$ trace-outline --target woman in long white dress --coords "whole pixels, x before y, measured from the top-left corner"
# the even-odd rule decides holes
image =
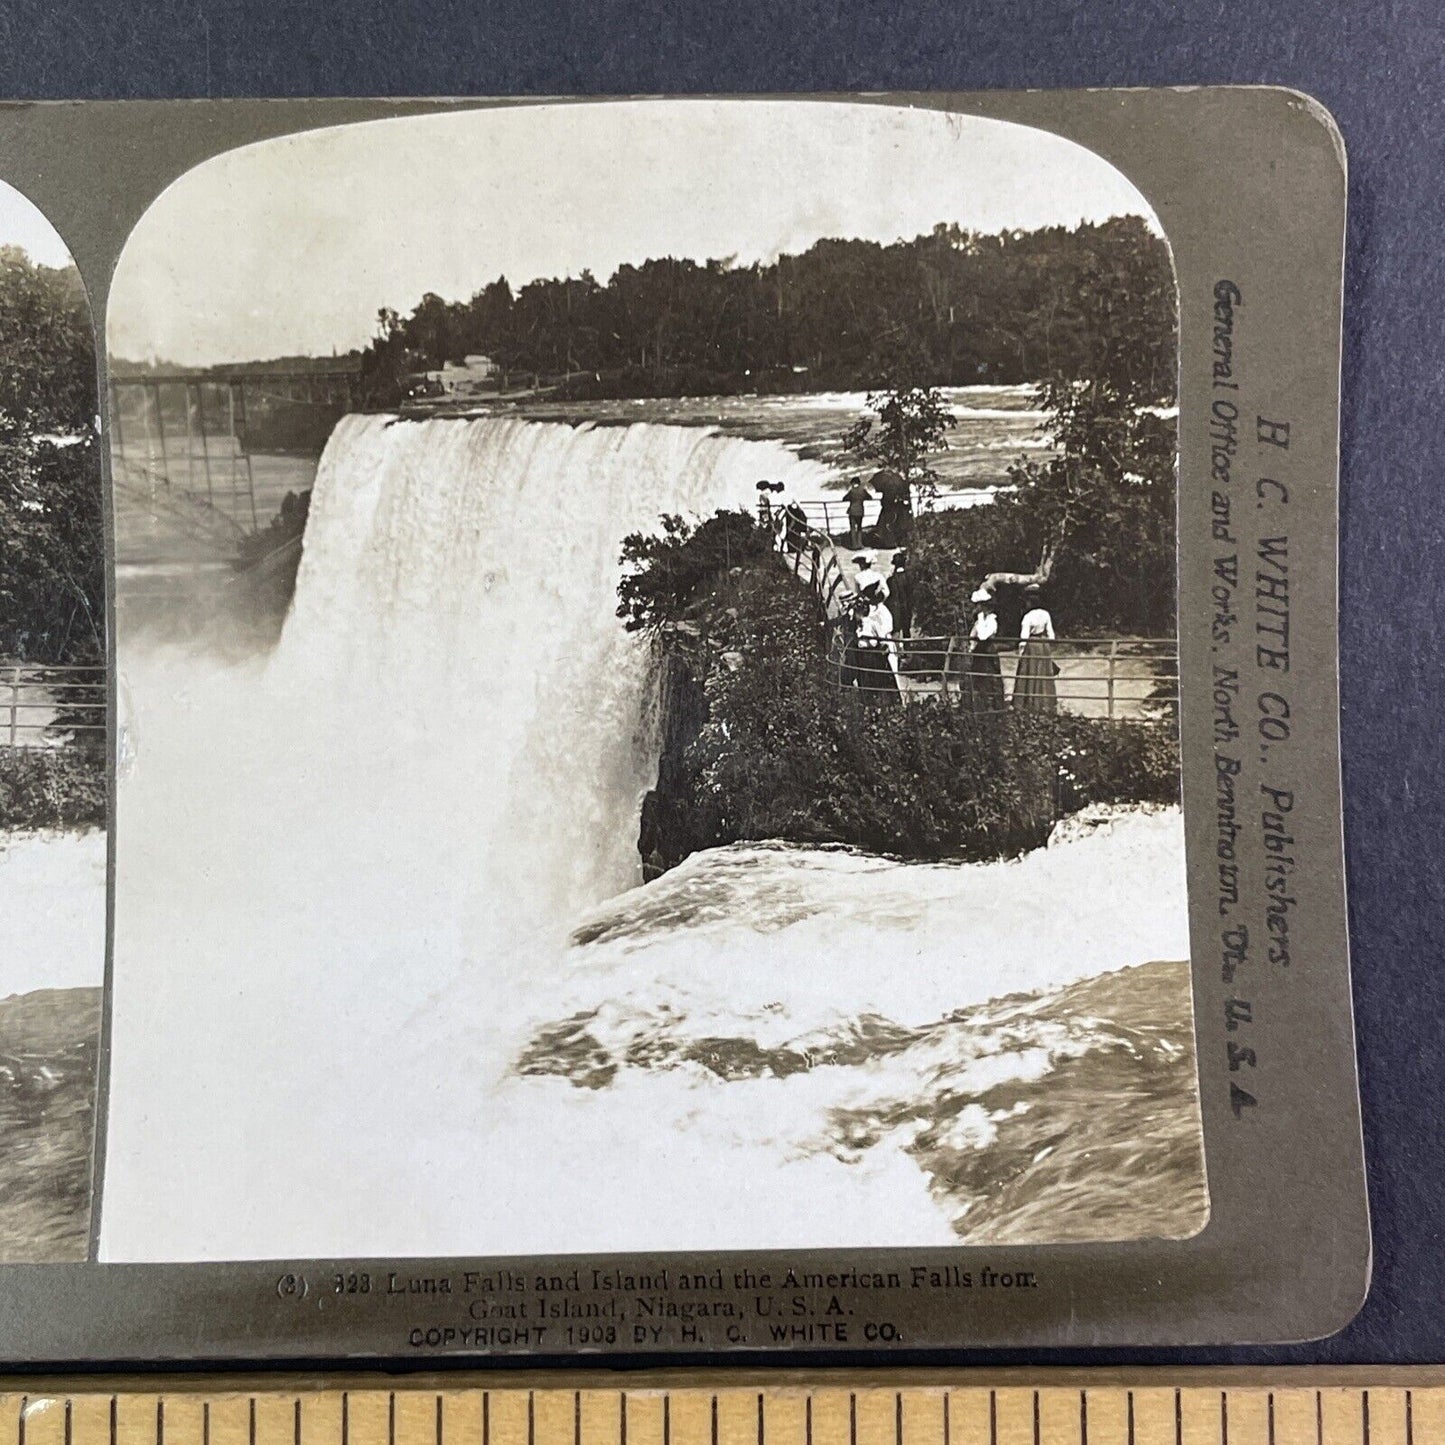
[[[1051,615],[1042,605],[1040,587],[1031,584],[1024,590],[1025,610],[1020,626],[1019,658],[1013,686],[1012,701],[1015,707],[1044,712],[1054,712],[1057,708],[1057,691],[1055,681],[1058,669],[1052,658],[1051,644],[1056,640]]]
[[[879,599],[866,606],[858,615],[858,668],[855,679],[867,702],[878,704],[896,703],[902,701],[897,675],[898,669],[897,644],[892,635],[894,624],[890,609]],[[867,595],[877,598],[876,590]]]
[[[968,701],[973,711],[980,713],[995,713],[1004,710],[1005,698],[997,644],[998,622],[994,611],[992,593],[982,585],[971,597],[978,609],[969,635],[968,680]]]

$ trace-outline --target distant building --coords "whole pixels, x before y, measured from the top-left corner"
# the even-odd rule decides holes
[[[439,370],[426,372],[428,381],[435,384],[445,396],[464,398],[495,393],[502,384],[501,368],[493,358],[480,354],[468,354],[461,363],[449,361]]]

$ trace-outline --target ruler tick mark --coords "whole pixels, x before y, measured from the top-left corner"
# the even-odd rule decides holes
[[[396,1397],[394,1391],[389,1391],[388,1396],[388,1445],[396,1445]],[[252,1445],[256,1445],[253,1439]]]
[[[581,1423],[581,1392],[577,1389],[574,1393],[574,1445],[581,1445],[582,1434]]]
[[[484,1390],[482,1397],[482,1445],[490,1445],[490,1390]]]
[[[1274,1391],[1269,1391],[1267,1398],[1267,1445],[1275,1445],[1275,1404]]]
[[[63,1433],[64,1445],[73,1445],[73,1435],[72,1400],[67,1396],[64,1411],[64,1429]]]
[[[1182,1403],[1181,1392],[1177,1387],[1174,1392],[1175,1418],[1175,1439],[1176,1445],[1183,1445],[1182,1414]]]
[[[627,1391],[619,1391],[619,1435],[620,1445],[627,1445],[627,1403],[628,1399]]]
[[[901,1391],[895,1393],[895,1445],[903,1445],[903,1397]],[[763,1445],[760,1439],[759,1445]]]
[[[943,1395],[943,1437],[944,1445],[951,1445],[951,1392],[945,1391]]]
[[[1320,1391],[1315,1391],[1317,1445],[1324,1445],[1322,1411],[1322,1395]]]
[[[997,1416],[996,1393],[992,1388],[989,1393],[989,1433],[990,1445],[997,1445]]]
[[[1413,1431],[1413,1407],[1412,1390],[1408,1389],[1405,1392],[1405,1431],[1406,1445],[1413,1445],[1414,1440]]]
[[[1133,1390],[1128,1390],[1126,1398],[1126,1425],[1127,1445],[1135,1445],[1135,1415]]]
[[[810,1393],[805,1400],[805,1445],[813,1445],[813,1400]]]
[[[1080,1389],[1080,1427],[1081,1445],[1088,1445],[1088,1412],[1087,1389]]]
[[[760,1391],[757,1396],[757,1445],[765,1445],[765,1415],[764,1394]]]
[[[349,1392],[343,1391],[341,1402],[341,1445],[349,1445]]]
[[[671,1445],[670,1410],[670,1392],[666,1392],[663,1397],[663,1445]]]
[[[1371,1436],[1370,1405],[1369,1391],[1365,1388],[1362,1392],[1362,1435],[1363,1445],[1370,1445]]]
[[[1228,1408],[1227,1395],[1226,1391],[1220,1391],[1220,1415],[1221,1445],[1228,1445],[1229,1438],[1228,1427]]]
[[[202,1439],[203,1445],[210,1445],[210,1402],[206,1400],[203,1404],[202,1417]],[[112,1442],[114,1442],[114,1431],[112,1431]]]
[[[1041,1439],[1041,1416],[1039,1392],[1036,1388],[1033,1392],[1032,1405],[1032,1424],[1034,1445],[1040,1445]],[[993,1396],[991,1391],[990,1407],[991,1425],[991,1434],[995,1433],[994,1428],[994,1405]]]
[[[711,1445],[718,1445],[719,1438],[718,1423],[718,1396],[714,1393],[711,1398],[710,1430],[711,1434]]]
[[[293,1402],[293,1445],[302,1445],[302,1407],[299,1395]]]
[[[158,1397],[156,1407],[156,1439],[157,1445],[164,1445],[165,1435],[165,1406],[164,1397]]]
[[[248,1435],[249,1445],[256,1445],[257,1440],[256,1419],[256,1400],[254,1394],[249,1397],[248,1426]]]
[[[444,1439],[444,1411],[442,1394],[438,1393],[436,1397],[436,1404],[435,1427],[436,1445],[443,1445]],[[300,1445],[299,1437],[295,1445]]]
[[[527,1437],[528,1445],[535,1445],[535,1392],[529,1389],[527,1405]]]
[[[29,1396],[24,1394],[21,1398],[17,1436],[18,1445],[26,1445],[27,1416],[29,1405]]]

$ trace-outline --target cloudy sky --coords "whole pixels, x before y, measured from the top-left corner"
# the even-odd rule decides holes
[[[55,267],[72,265],[72,258],[66,246],[44,215],[22,193],[0,180],[0,246],[18,246],[25,250],[33,262]]]
[[[833,235],[889,242],[915,236],[943,220],[984,231],[1093,220],[1150,209],[1123,175],[1082,147],[1032,128],[897,107],[843,103],[677,100],[526,107],[370,122],[246,146],[190,170],[157,199],[126,244],[111,294],[107,334],[112,355],[197,365],[298,353],[321,354],[367,344],[382,306],[409,312],[425,291],[463,300],[501,273],[517,288],[530,279],[591,271],[602,282],[621,264],[662,256],[767,260]]]

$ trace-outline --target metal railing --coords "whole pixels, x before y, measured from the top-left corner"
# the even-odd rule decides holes
[[[1158,721],[1177,717],[1179,674],[1177,640],[1137,638],[1063,639],[1049,643],[1046,660],[1058,670],[1027,683],[1019,695],[1019,638],[994,638],[997,651],[982,655],[971,652],[971,639],[960,636],[893,638],[861,658],[838,628],[830,640],[826,656],[830,676],[837,686],[863,691],[901,694],[907,700],[932,696],[985,711],[1016,705],[1059,709],[1108,720]],[[890,672],[880,670],[880,659]]]
[[[991,663],[978,661],[967,636],[895,637],[869,655],[850,655],[844,624],[847,605],[854,593],[838,560],[834,538],[812,520],[845,511],[845,503],[823,501],[794,503],[806,522],[775,506],[770,519],[775,548],[783,563],[811,588],[830,630],[825,666],[836,685],[865,693],[901,695],[906,700],[934,696],[985,711],[1012,706],[1021,639],[995,636]],[[1049,643],[1049,660],[1058,670],[1019,700],[1110,720],[1158,721],[1178,718],[1178,639],[1112,637],[1092,639],[1060,639]],[[877,667],[880,659],[888,669],[887,675]]]
[[[811,588],[827,620],[834,621],[842,616],[844,604],[852,594],[829,539],[811,529],[803,530],[789,523],[785,517],[775,534],[775,549],[786,566]]]
[[[810,531],[816,532],[829,542],[836,540],[846,545],[851,526],[848,502],[841,497],[772,502],[770,506],[774,523],[789,506],[800,510]],[[968,488],[941,492],[934,498],[913,500],[913,513],[969,508],[992,499],[1001,488]],[[873,497],[863,504],[861,530],[865,533],[878,525],[881,513],[881,501]]]
[[[0,745],[11,747],[53,747],[86,735],[96,737],[105,735],[108,714],[107,671],[104,666],[58,666],[0,661]]]

